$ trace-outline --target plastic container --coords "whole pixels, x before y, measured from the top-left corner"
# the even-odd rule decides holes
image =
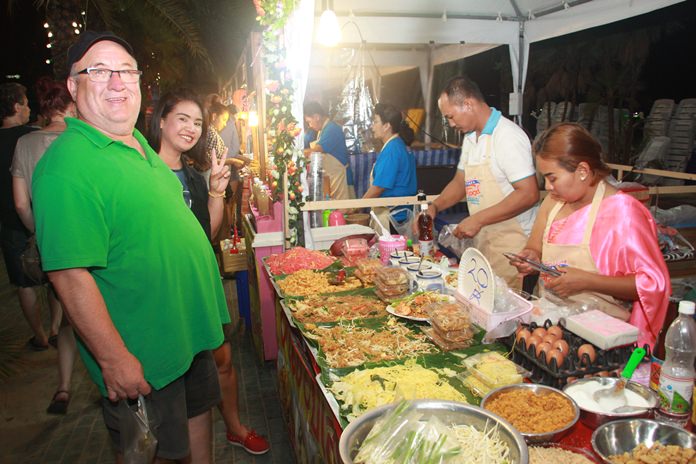
[[[415,256],[408,256],[410,257],[405,257],[398,260],[398,266],[407,270],[409,266],[414,265],[418,266],[420,264],[421,260],[419,257]]]
[[[468,371],[491,389],[523,382],[524,377],[528,377],[532,374],[522,367],[506,358],[499,353],[495,352],[488,352],[486,353],[479,353],[464,360],[463,364],[467,367]]]
[[[390,259],[389,259],[392,266],[398,266],[401,259],[414,256],[414,255],[413,251],[406,250],[403,250],[399,251],[395,251],[390,254]]]
[[[441,271],[434,269],[422,269],[416,273],[416,281],[419,289],[425,291],[433,291],[441,293],[445,292],[444,280]]]
[[[503,312],[490,312],[466,298],[459,290],[453,292],[456,299],[467,307],[473,322],[487,331],[492,330],[504,322],[511,320],[519,320],[526,323],[530,322],[533,305],[531,301],[526,300],[514,292],[509,290],[512,295],[510,299],[513,304],[509,311]]]
[[[366,258],[369,251],[369,247],[367,241],[363,238],[357,238],[355,239],[349,239],[345,240],[342,246],[342,254],[347,257],[356,259],[361,258]]]
[[[329,226],[339,226],[346,225],[346,220],[343,213],[339,210],[335,210],[330,213],[328,221]]]
[[[411,283],[407,273],[404,269],[395,267],[385,267],[376,270],[374,280],[378,297],[385,301],[390,302],[403,297],[409,293]]]
[[[689,421],[691,413],[691,403],[695,377],[694,362],[696,358],[696,322],[694,321],[695,303],[690,301],[680,301],[678,317],[671,324],[666,334],[665,341],[665,360],[661,369],[659,384],[660,407],[655,414],[656,420],[683,428]]]
[[[406,240],[403,236],[397,235],[392,235],[392,240],[385,239],[384,237],[380,236],[378,243],[378,248],[380,253],[380,257],[381,261],[385,264],[389,262],[390,255],[393,251],[400,250],[406,250]]]

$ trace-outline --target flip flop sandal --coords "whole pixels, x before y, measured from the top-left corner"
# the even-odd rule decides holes
[[[69,392],[63,390],[59,390],[55,392],[55,393],[46,411],[48,414],[61,415],[65,415],[67,412],[68,405],[70,401],[70,397]],[[67,395],[67,399],[56,399],[61,394]]]
[[[36,351],[44,351],[48,349],[49,347],[48,343],[44,345],[44,344],[39,343],[35,336],[33,336],[28,340],[27,345],[31,350]]]

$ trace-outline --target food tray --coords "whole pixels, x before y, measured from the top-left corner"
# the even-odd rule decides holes
[[[466,359],[464,363],[470,373],[492,389],[517,383],[521,383],[524,378],[530,377],[531,372],[496,352],[489,353],[481,353]],[[497,372],[493,373],[483,369],[482,363],[494,364],[502,368]],[[503,373],[502,369],[506,367],[509,372]]]
[[[577,355],[578,347],[589,342],[567,330],[561,321],[560,325],[563,329],[563,338],[569,345],[569,353],[565,358],[562,366],[558,366],[555,359],[547,360],[544,352],[537,358],[534,345],[528,346],[524,340],[516,341],[516,333],[499,340],[512,348],[512,360],[531,372],[530,380],[534,383],[538,383],[560,389],[569,382],[586,376],[607,375],[616,376],[630,356],[635,346],[623,346],[606,350],[602,350],[595,346],[596,359],[591,363],[588,354],[583,354],[582,358]],[[533,322],[529,324],[522,324],[521,326],[531,331],[539,327],[547,328],[553,325],[549,319],[542,326]],[[647,354],[645,359],[650,360],[650,347],[645,345]]]
[[[505,312],[490,312],[466,298],[462,292],[458,290],[454,293],[456,300],[463,304],[469,311],[472,322],[488,331],[492,330],[502,323],[511,320],[520,320],[526,323],[531,319],[531,314],[533,306],[531,302],[526,300],[516,293],[510,291],[517,303],[517,307]]]

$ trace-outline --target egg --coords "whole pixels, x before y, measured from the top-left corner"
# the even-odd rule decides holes
[[[530,336],[531,338],[531,333],[528,329],[524,328],[522,328],[517,331],[516,338],[516,340],[519,344],[520,340],[524,340],[526,343],[528,340]]]
[[[541,342],[542,344],[542,339],[539,337],[535,335],[531,335],[527,340],[527,347],[539,345]]]
[[[543,328],[543,327],[539,327],[533,330],[532,335],[537,336],[541,339],[546,335],[546,329]]]
[[[597,354],[595,348],[590,344],[583,344],[578,348],[577,353],[579,359],[581,364],[587,362],[584,356],[586,353],[589,358],[589,363],[591,364],[595,362]]]
[[[553,347],[547,354],[547,364],[550,366],[553,360],[557,361],[556,362],[557,367],[560,369],[563,365],[565,358],[565,354],[558,350],[554,350]]]
[[[554,334],[547,333],[542,339],[543,342],[548,342],[546,343],[552,344],[559,338],[554,335]]]
[[[536,346],[536,355],[539,359],[540,358],[542,353],[547,353],[552,350],[552,347],[550,343],[543,342],[537,345]]]
[[[563,331],[561,327],[554,325],[550,326],[547,330],[547,334],[552,334],[558,338],[562,338],[563,334]]]
[[[552,344],[553,349],[562,352],[566,357],[569,353],[569,346],[568,342],[561,338],[554,341]]]

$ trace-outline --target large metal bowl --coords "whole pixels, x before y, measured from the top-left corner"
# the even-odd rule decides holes
[[[605,413],[584,409],[580,403],[577,403],[581,411],[580,416],[580,420],[591,429],[595,429],[605,423],[616,420],[635,418],[648,418],[652,417],[654,409],[659,406],[659,398],[651,389],[633,381],[628,381],[625,388],[639,395],[648,401],[650,407],[644,410],[638,410],[633,412],[617,413]],[[581,379],[566,385],[562,390],[571,397],[573,396],[567,391],[573,386],[578,386],[592,382],[598,382],[604,388],[614,386],[619,380],[618,378],[608,377],[590,377],[592,378]]]
[[[696,448],[696,435],[677,427],[652,420],[644,419],[629,419],[609,422],[600,426],[592,435],[591,442],[594,450],[604,463],[611,464],[610,456],[629,452],[642,443],[649,447],[658,442],[667,445],[676,445],[688,448]]]
[[[571,403],[574,411],[574,418],[565,426],[557,430],[537,434],[520,432],[528,444],[551,442],[557,442],[571,430],[577,422],[580,414],[580,410],[574,400],[562,391],[548,386],[535,384],[523,383],[500,387],[488,393],[481,401],[481,407],[486,409],[486,404],[502,394],[516,390],[529,390],[537,394],[546,394],[554,392],[560,395]]]
[[[478,407],[457,402],[437,400],[412,400],[413,408],[424,414],[422,419],[426,420],[433,416],[437,416],[445,425],[471,425],[482,430],[488,421],[489,429],[491,423],[497,424],[501,439],[507,444],[510,450],[511,464],[528,464],[528,450],[524,440],[514,427],[502,418],[490,412]],[[372,428],[377,419],[387,413],[394,405],[387,405],[370,410],[350,423],[340,436],[339,451],[344,464],[352,464],[362,443]]]

